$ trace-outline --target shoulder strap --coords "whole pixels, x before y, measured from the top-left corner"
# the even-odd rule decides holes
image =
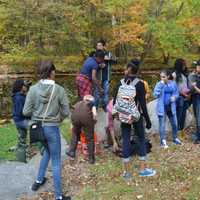
[[[50,98],[48,102],[47,107],[44,114],[42,122],[43,121],[44,121],[46,117],[47,112],[49,108],[50,103],[52,99],[55,88],[55,84],[54,82],[53,87]]]
[[[131,85],[136,86],[136,84],[141,80],[139,78],[135,78],[131,83]]]
[[[125,83],[125,79],[124,78],[120,80],[121,84],[124,85]]]

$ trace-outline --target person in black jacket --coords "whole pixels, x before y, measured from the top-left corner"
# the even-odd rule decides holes
[[[139,158],[141,162],[140,166],[140,170],[139,174],[141,177],[152,176],[156,174],[156,171],[151,169],[147,168],[146,161],[146,157],[147,151],[146,153],[145,138],[145,133],[144,124],[143,120],[145,119],[146,124],[146,128],[149,129],[151,128],[151,121],[149,117],[146,105],[146,101],[145,96],[146,94],[143,81],[139,80],[135,85],[136,89],[136,93],[135,102],[138,107],[139,111],[141,115],[140,119],[136,122],[128,123],[130,124],[121,122],[122,140],[122,151],[123,157],[124,171],[123,176],[125,179],[130,178],[129,167],[131,152],[131,145],[130,141],[131,131],[132,126],[134,126],[136,134],[138,135],[139,143]],[[126,83],[128,79],[130,83],[132,81],[139,76],[137,74],[138,71],[140,62],[136,59],[135,59],[128,63],[126,70],[126,74],[124,78]],[[115,104],[119,88],[121,85],[121,80],[117,85],[114,94],[113,99],[114,97],[113,104],[114,106]]]
[[[12,110],[12,117],[18,132],[18,143],[16,149],[16,157],[18,161],[22,162],[26,162],[26,150],[27,146],[26,142],[27,136],[28,122],[28,118],[23,115],[22,111],[25,103],[26,95],[28,88],[25,81],[20,79],[14,82],[12,92],[12,105],[13,103]]]

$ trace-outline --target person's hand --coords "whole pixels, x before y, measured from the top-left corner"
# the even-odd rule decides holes
[[[193,82],[191,85],[195,88],[197,84],[196,82]]]
[[[95,114],[93,114],[93,120],[96,121],[97,121],[97,115]]]
[[[147,121],[146,123],[146,127],[147,129],[151,129],[152,126],[151,121]]]
[[[119,115],[120,114],[116,113],[112,116],[116,119],[119,120]]]
[[[114,142],[113,147],[113,152],[117,152],[119,149],[117,142]]]
[[[160,83],[161,82],[163,84],[165,84],[165,81],[161,79]]]
[[[107,55],[105,55],[104,60],[110,60],[110,57]]]
[[[129,115],[128,120],[128,124],[132,124],[133,122],[133,116],[131,115]]]
[[[170,98],[171,102],[175,102],[176,100],[175,96],[173,96]]]
[[[105,63],[101,63],[100,65],[99,63],[99,67],[103,69],[104,67],[105,69],[106,65]]]

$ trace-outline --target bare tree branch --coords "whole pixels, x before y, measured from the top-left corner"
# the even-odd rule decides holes
[[[177,10],[176,15],[176,17],[180,14],[184,6],[184,2],[182,2],[180,6]]]

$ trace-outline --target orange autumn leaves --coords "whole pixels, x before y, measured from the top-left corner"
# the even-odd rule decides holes
[[[115,45],[119,43],[128,43],[131,45],[135,46],[142,45],[144,41],[143,41],[142,37],[141,37],[144,32],[145,34],[146,29],[146,25],[142,23],[143,19],[142,13],[144,12],[144,7],[140,4],[136,4],[138,5],[133,5],[128,8],[129,9],[124,10],[124,13],[122,10],[123,15],[119,16],[118,17],[118,24],[115,25],[117,26],[113,26],[113,39],[114,37],[113,45]]]

